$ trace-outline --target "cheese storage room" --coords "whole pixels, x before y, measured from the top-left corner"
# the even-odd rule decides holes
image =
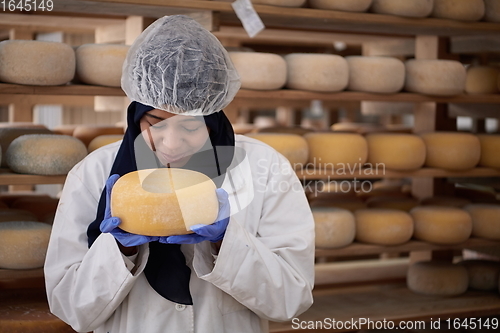
[[[116,333],[154,333],[429,332],[498,332],[500,321],[500,0],[3,0],[0,5],[0,333],[56,333],[77,332]]]

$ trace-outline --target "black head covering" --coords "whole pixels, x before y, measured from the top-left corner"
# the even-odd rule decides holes
[[[165,244],[157,242],[149,242],[150,254],[144,272],[149,283],[156,292],[165,298],[174,302],[189,305],[193,303],[189,290],[190,269],[186,264],[185,258],[178,244]],[[215,181],[219,188],[224,177],[217,177],[225,174],[232,160],[235,142],[234,132],[230,123],[224,112],[220,111],[203,117],[208,128],[211,148],[193,155],[184,167],[204,173]],[[127,112],[127,129],[109,175],[118,174],[122,176],[138,169],[136,157],[136,139],[143,140],[139,123],[144,114],[155,108],[133,101],[129,106]],[[97,210],[96,218],[89,226],[87,231],[89,248],[101,233],[99,227],[101,222],[104,218],[104,212],[106,203],[105,188],[101,194]],[[157,159],[154,167],[161,167]]]

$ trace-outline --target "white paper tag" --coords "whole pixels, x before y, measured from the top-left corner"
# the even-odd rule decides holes
[[[232,3],[232,6],[237,16],[241,20],[242,24],[248,35],[252,38],[265,28],[264,24],[255,10],[250,0],[237,0]]]

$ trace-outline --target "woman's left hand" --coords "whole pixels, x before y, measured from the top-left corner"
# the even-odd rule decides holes
[[[195,244],[204,241],[218,242],[223,239],[230,217],[230,206],[228,198],[228,193],[222,188],[216,189],[216,193],[219,203],[219,212],[215,223],[209,225],[199,224],[191,226],[190,230],[193,231],[193,234],[169,236],[167,237],[160,237],[159,241],[162,243],[175,244]]]

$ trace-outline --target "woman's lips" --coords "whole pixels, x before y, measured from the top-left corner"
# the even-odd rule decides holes
[[[184,155],[172,155],[164,153],[160,151],[157,151],[164,159],[170,163],[176,162],[179,161],[185,157]]]

